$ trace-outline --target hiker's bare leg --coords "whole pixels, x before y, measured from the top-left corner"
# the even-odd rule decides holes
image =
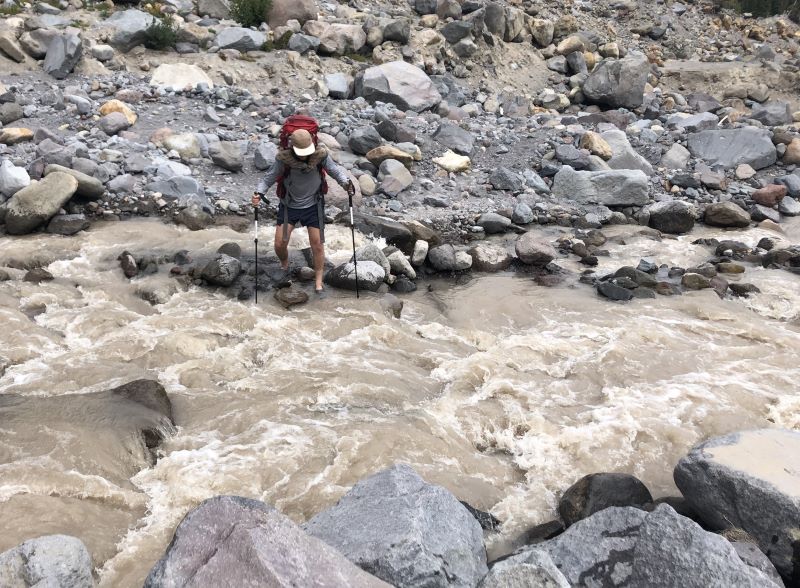
[[[323,286],[324,256],[324,245],[321,241],[320,229],[312,227],[308,227],[309,240],[313,255],[313,261],[315,273],[315,288],[320,290]]]
[[[289,223],[288,228],[288,234],[285,242],[283,238],[283,225],[277,225],[275,234],[274,247],[275,252],[280,260],[281,266],[284,270],[288,269],[289,260],[288,251],[288,240],[295,226]]]

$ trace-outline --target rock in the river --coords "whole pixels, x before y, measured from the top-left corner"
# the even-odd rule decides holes
[[[29,185],[31,180],[28,173],[24,168],[15,166],[11,161],[3,159],[0,163],[0,203],[7,197],[10,197]]]
[[[507,232],[510,228],[512,223],[509,218],[499,214],[489,212],[481,215],[476,222],[477,225],[482,227],[487,234],[497,234]]]
[[[292,286],[280,288],[274,292],[274,298],[286,308],[304,303],[308,301],[309,297],[307,293],[301,289],[293,285]]]
[[[704,213],[704,221],[707,225],[723,227],[739,227],[744,228],[749,226],[751,220],[748,212],[744,210],[733,202],[719,202],[707,206]]]
[[[51,220],[47,226],[46,231],[50,233],[58,234],[67,236],[72,235],[89,228],[90,223],[84,214],[67,214],[63,215],[57,215]]]
[[[495,563],[491,568],[488,574],[482,581],[478,588],[570,588],[570,584],[553,562],[549,554],[542,550],[528,550]]]
[[[515,244],[515,250],[520,261],[528,265],[540,266],[544,266],[551,262],[555,258],[557,254],[554,248],[549,244],[543,241],[533,232],[528,232],[519,237]]]
[[[185,226],[193,231],[202,230],[213,224],[213,217],[196,204],[191,204],[179,212],[176,218],[176,222]]]
[[[210,89],[214,88],[213,82],[206,72],[196,65],[182,63],[180,64],[162,64],[157,67],[151,78],[150,85],[169,91],[173,91],[177,92],[189,90],[196,90],[200,84]]]
[[[443,488],[426,483],[410,466],[398,464],[359,482],[332,508],[317,515],[308,522],[305,528],[312,535],[339,549],[348,559],[368,572],[396,586],[427,586],[431,587],[474,586],[487,574],[486,556],[480,524],[452,494]]]
[[[355,95],[363,97],[371,102],[380,101],[391,103],[403,110],[412,110],[416,112],[421,112],[438,105],[442,98],[430,79],[423,71],[415,66],[403,61],[394,61],[377,66],[373,66],[358,74],[355,80]]]
[[[213,285],[224,286],[230,286],[237,278],[241,270],[241,265],[239,260],[233,257],[223,254],[217,254],[202,270],[202,278]]]
[[[0,554],[0,586],[21,588],[31,586],[46,587],[94,588],[92,573],[93,567],[91,557],[83,542],[74,537],[63,535],[48,535],[29,540],[20,545]]]
[[[78,181],[70,175],[58,172],[47,176],[39,182],[33,183],[17,192],[8,203],[6,217],[6,229],[9,234],[16,235],[29,233],[50,220],[70,199],[75,193],[78,187]]]
[[[494,272],[502,271],[506,269],[511,265],[513,258],[506,248],[486,243],[481,243],[469,249],[468,253],[472,257],[473,263],[472,267],[477,271]]]
[[[764,429],[731,434],[701,443],[679,462],[674,471],[675,482],[691,506],[712,529],[723,529],[733,527],[744,529],[759,542],[759,546],[790,585],[800,579],[800,553],[798,546],[800,526],[800,432],[779,429]]]
[[[73,70],[82,56],[83,50],[81,39],[77,34],[71,33],[65,33],[53,39],[48,48],[44,63],[42,67],[45,72],[57,79],[65,79]]]
[[[648,208],[650,214],[649,219],[649,226],[664,233],[675,234],[687,233],[693,228],[696,216],[696,212],[693,206],[686,202],[681,200],[669,200],[657,202]]]
[[[628,289],[610,281],[604,281],[597,284],[597,292],[606,298],[613,301],[630,301],[634,296],[633,292]]]
[[[750,127],[745,128],[718,130],[709,130],[689,135],[688,146],[692,155],[702,159],[712,166],[721,166],[727,169],[732,169],[741,164],[747,164],[757,170],[774,164],[777,159],[777,153],[767,130]]]
[[[363,261],[357,263],[358,289],[375,292],[379,289],[386,276],[385,272],[382,266],[372,261]],[[331,286],[337,288],[356,291],[356,270],[352,261],[334,267],[325,274],[325,282]]]
[[[410,279],[415,280],[417,276],[415,271],[410,261],[402,251],[395,251],[388,256],[387,259],[390,265],[390,270],[392,274],[399,276],[404,275]]]
[[[259,501],[236,496],[218,496],[205,501],[187,514],[176,530],[173,539],[164,555],[151,571],[144,584],[145,588],[166,588],[176,586],[273,586],[277,588],[328,586],[338,588],[360,586],[379,588],[387,585],[350,563],[337,551],[319,540],[309,536],[290,520],[273,508]]]
[[[559,502],[558,508],[561,518],[568,527],[610,506],[643,508],[654,500],[649,491],[643,483],[635,477],[627,474],[617,473],[595,473],[583,477],[569,488],[562,496]]]
[[[391,265],[381,248],[372,242],[369,242],[358,248],[356,252],[356,260],[360,262],[370,261],[379,264],[384,272],[385,276],[391,274]]]
[[[553,192],[556,196],[585,204],[601,204],[607,206],[622,206],[645,205],[648,200],[648,183],[646,174],[639,170],[583,171],[576,171],[568,166],[563,166],[554,179]]]
[[[438,246],[431,247],[428,252],[428,260],[432,267],[438,271],[463,271],[469,269],[472,265],[472,259],[470,255],[462,251],[457,251],[451,244],[446,244]]]
[[[410,229],[397,221],[377,216],[360,213],[354,213],[354,226],[365,235],[373,235],[386,239],[387,244],[395,246],[402,250],[410,249],[413,245],[414,237]]]
[[[650,69],[650,65],[646,57],[642,55],[632,55],[621,60],[607,59],[601,62],[588,77],[583,85],[583,93],[590,102],[613,108],[636,108],[642,105],[645,87]]]

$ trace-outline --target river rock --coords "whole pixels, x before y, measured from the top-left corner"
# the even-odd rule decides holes
[[[470,132],[458,126],[451,123],[441,123],[433,136],[438,143],[456,153],[469,156],[473,149],[473,137]]]
[[[213,82],[206,72],[196,65],[180,63],[182,64],[160,64],[153,73],[149,85],[169,91],[179,92],[189,90],[195,90],[201,85],[210,89],[214,88]]]
[[[6,230],[9,234],[16,235],[29,233],[50,220],[70,199],[75,193],[78,187],[78,181],[70,175],[56,172],[47,176],[39,182],[33,183],[19,191],[12,197],[7,206],[6,221]]]
[[[787,189],[785,185],[771,184],[759,189],[754,192],[751,197],[753,201],[760,205],[768,207],[776,207],[787,194]]]
[[[395,586],[476,586],[487,572],[482,530],[478,522],[452,494],[443,488],[427,483],[408,465],[399,464],[358,482],[333,508],[316,515],[305,525],[308,532],[342,551],[348,559],[365,570]]]
[[[611,130],[601,134],[602,139],[604,139],[610,147],[612,151],[612,157],[607,161],[609,168],[617,170],[640,170],[649,176],[653,174],[653,168],[651,164],[632,147],[625,133],[619,130]]]
[[[692,155],[702,159],[712,166],[720,166],[730,170],[741,164],[747,164],[757,170],[774,164],[777,159],[777,153],[767,130],[750,127],[745,128],[718,130],[709,130],[688,135],[688,147]]]
[[[598,283],[596,288],[598,293],[612,301],[628,301],[630,300],[635,296],[631,290],[611,281],[603,281]]]
[[[302,25],[311,20],[316,20],[318,11],[316,0],[272,0],[267,19],[267,22],[271,30],[286,25],[289,20],[296,20]]]
[[[670,200],[657,202],[648,208],[649,214],[649,226],[664,233],[675,234],[687,233],[692,230],[696,216],[696,211],[692,205],[682,200]]]
[[[586,80],[583,85],[583,93],[589,102],[613,108],[636,108],[642,105],[645,87],[650,69],[650,65],[645,56],[638,54],[620,60],[606,59],[599,64]]]
[[[379,101],[391,103],[403,110],[412,110],[416,112],[420,112],[434,107],[441,102],[441,96],[429,77],[419,68],[403,61],[395,61],[371,67],[360,73],[355,80],[355,94],[364,98],[371,102]]]
[[[81,231],[88,229],[91,224],[84,214],[67,214],[63,215],[56,215],[48,224],[46,230],[49,233],[58,234],[68,236],[76,234]]]
[[[48,48],[44,63],[42,67],[45,72],[57,79],[65,79],[73,70],[82,56],[83,50],[81,39],[77,34],[71,33],[66,33],[53,39]]]
[[[797,538],[800,531],[800,496],[797,491],[800,484],[800,433],[781,429],[764,429],[731,434],[709,440],[692,449],[676,466],[674,474],[675,482],[690,504],[712,529],[722,529],[733,527],[744,529],[758,541],[760,547],[785,579],[800,578],[800,555],[797,550]]]
[[[307,586],[311,588],[363,586],[376,588],[386,586],[383,582],[363,572],[349,562],[338,552],[321,541],[308,536],[296,525],[275,509],[259,501],[236,496],[217,496],[203,502],[187,514],[176,530],[173,539],[164,555],[151,571],[144,584],[145,588],[165,588],[173,586],[273,586],[277,588],[288,588],[294,586]]]
[[[793,123],[792,112],[789,103],[781,101],[770,101],[760,104],[754,104],[750,118],[760,122],[766,126],[777,126],[789,124]]]
[[[744,228],[749,226],[751,220],[748,212],[744,210],[733,202],[719,202],[707,206],[704,213],[704,222],[708,225],[722,227],[739,227]]]
[[[242,27],[230,27],[222,30],[218,33],[214,43],[221,49],[235,49],[243,52],[259,50],[266,41],[266,37],[264,33],[246,28]]]
[[[570,584],[561,572],[557,568],[549,554],[540,550],[528,550],[497,562],[492,566],[489,572],[479,585],[479,588],[570,588]]]
[[[643,508],[652,502],[652,496],[644,484],[634,476],[620,473],[598,473],[585,476],[569,488],[562,496],[559,502],[558,508],[561,518],[568,527],[575,523],[611,506],[624,507],[630,506],[639,508]]]
[[[191,204],[179,212],[174,221],[185,226],[193,231],[202,230],[213,224],[213,217],[196,204]]]
[[[239,260],[233,257],[223,254],[218,254],[203,268],[201,277],[211,284],[226,287],[231,285],[237,278],[241,270],[241,265]]]
[[[143,44],[146,38],[146,31],[155,21],[153,16],[145,12],[135,9],[129,9],[127,10],[113,13],[109,18],[105,20],[105,24],[114,28],[115,31],[110,41],[112,46],[124,52],[128,52],[136,46]],[[182,63],[174,67],[185,67]]]
[[[49,164],[45,167],[44,174],[47,176],[53,173],[62,173],[70,175],[76,179],[79,184],[75,194],[91,200],[95,200],[101,198],[105,192],[105,188],[102,183],[97,179],[81,172],[55,164]]]
[[[372,261],[364,261],[357,264],[358,287],[362,290],[366,290],[374,292],[378,290],[385,279],[386,275],[382,266]],[[356,291],[356,270],[352,261],[350,261],[333,268],[326,273],[325,278],[325,282],[331,286],[337,288]]]
[[[12,196],[29,185],[31,180],[28,173],[24,168],[15,166],[11,161],[3,159],[0,163],[0,201]]]
[[[356,228],[362,233],[366,235],[371,235],[384,238],[389,245],[393,245],[402,250],[412,250],[415,239],[410,228],[394,220],[372,215],[355,212],[354,215],[354,223]]]
[[[490,212],[481,215],[476,222],[477,225],[482,227],[487,234],[498,234],[507,232],[511,226],[512,223],[510,219],[500,214]]]
[[[243,170],[244,158],[244,154],[242,146],[238,141],[220,141],[211,145],[209,149],[209,154],[214,164],[228,171],[237,172]]]
[[[380,247],[373,243],[370,242],[356,249],[356,260],[360,262],[370,261],[379,264],[384,271],[384,275],[387,276],[391,273],[391,268],[390,263]]]
[[[293,285],[292,286],[280,288],[274,292],[274,298],[286,308],[304,303],[308,301],[309,297],[307,293],[301,289]]]
[[[15,102],[8,102],[6,103],[0,103],[0,124],[7,125],[12,123],[24,117],[24,112],[21,106]]]
[[[534,215],[533,211],[529,205],[523,202],[519,202],[514,207],[512,213],[512,222],[518,225],[524,225],[531,224],[534,220]]]
[[[504,271],[511,265],[513,258],[506,248],[486,243],[481,243],[471,248],[468,252],[473,261],[472,267],[477,271],[492,272]]]
[[[48,535],[29,540],[14,548],[0,554],[0,585],[8,587],[26,587],[30,586],[84,588],[94,588],[92,573],[93,567],[91,557],[83,542],[74,537],[63,535]]]
[[[800,202],[789,196],[785,196],[778,205],[778,209],[781,214],[787,216],[800,216]]]
[[[415,271],[410,261],[402,251],[395,251],[388,256],[387,259],[390,265],[390,270],[392,274],[399,276],[404,275],[410,279],[415,280],[417,276]]]
[[[540,266],[544,266],[551,262],[557,255],[555,249],[547,243],[539,239],[534,232],[527,232],[518,238],[515,244],[515,251],[520,261],[528,265]]]
[[[583,171],[576,171],[568,166],[563,166],[554,179],[553,192],[556,196],[585,204],[601,204],[607,206],[640,206],[646,204],[648,200],[648,183],[646,174],[639,170]]]

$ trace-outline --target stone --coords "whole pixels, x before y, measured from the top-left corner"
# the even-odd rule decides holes
[[[787,188],[783,185],[771,184],[757,190],[751,195],[753,201],[760,205],[768,207],[776,207],[787,194]]]
[[[70,175],[56,172],[16,192],[7,205],[7,211],[5,220],[7,234],[18,235],[29,233],[48,222],[71,198],[75,193],[78,187],[78,181]]]
[[[22,63],[25,59],[25,54],[12,33],[8,31],[0,31],[0,54],[4,53],[4,54],[17,63]]]
[[[55,29],[37,29],[23,33],[19,39],[19,43],[26,53],[35,59],[45,59],[48,48],[54,38],[60,35],[59,31]]]
[[[393,245],[402,250],[409,250],[413,247],[414,237],[410,229],[397,221],[377,216],[355,212],[354,217],[355,227],[365,235],[372,235],[386,239],[387,245]]]
[[[604,131],[601,136],[608,144],[611,148],[613,155],[608,161],[608,165],[611,169],[622,170],[640,170],[649,176],[653,174],[653,167],[645,158],[635,151],[629,142],[625,133],[619,130]]]
[[[734,541],[729,539],[737,554],[742,561],[749,566],[762,572],[773,582],[779,587],[784,586],[782,579],[773,565],[762,551],[758,548],[757,544],[743,541]]]
[[[527,232],[518,238],[515,244],[515,249],[517,256],[522,263],[529,265],[540,266],[544,266],[551,262],[557,255],[555,249],[549,244],[543,241],[534,232]]]
[[[220,31],[216,36],[215,43],[221,50],[228,49],[234,49],[243,52],[260,50],[266,41],[266,35],[261,32],[242,27],[228,27]]]
[[[33,140],[34,132],[27,128],[15,127],[7,127],[5,128],[0,128],[0,144],[13,145]]]
[[[5,159],[0,162],[0,202],[12,196],[30,184],[31,180],[27,171],[25,168],[15,166],[10,160]]]
[[[395,197],[408,187],[413,183],[413,177],[406,167],[399,161],[392,159],[387,159],[380,164],[378,179],[380,183],[380,190],[391,197]]]
[[[91,51],[92,57],[102,62],[107,62],[113,59],[115,55],[115,49],[109,45],[102,44],[98,44],[91,47]]]
[[[281,288],[275,291],[274,296],[275,299],[286,308],[304,303],[308,301],[309,297],[307,293],[301,289],[293,285],[292,286]]]
[[[535,217],[532,209],[528,204],[522,202],[515,204],[512,214],[511,220],[514,224],[521,225],[526,225],[532,223]]]
[[[194,194],[199,195],[204,195],[204,190],[201,184],[195,178],[184,176],[175,176],[168,178],[156,178],[146,186],[149,191],[162,193],[162,197],[170,199],[181,199],[182,197]]]
[[[429,252],[430,245],[427,241],[420,239],[415,242],[413,247],[413,251],[411,257],[411,261],[412,265],[418,267],[422,265],[425,261]]]
[[[659,201],[652,205],[648,208],[649,214],[649,226],[664,233],[675,234],[689,233],[694,226],[696,215],[696,211],[693,206],[684,201],[678,200]]]
[[[369,151],[365,156],[370,163],[379,168],[383,162],[389,160],[395,160],[400,162],[408,168],[411,166],[414,159],[412,155],[394,146],[388,145],[382,145]]]
[[[468,252],[473,261],[472,268],[478,271],[487,272],[497,272],[506,270],[511,265],[513,258],[506,248],[486,243],[481,243],[472,247]]]
[[[689,150],[693,156],[702,159],[711,166],[720,166],[727,169],[732,169],[741,164],[747,164],[757,170],[774,164],[777,159],[777,153],[767,130],[748,127],[743,128],[720,130],[709,130],[689,135],[688,142]]]
[[[381,146],[384,141],[374,127],[364,127],[354,131],[349,137],[348,144],[352,152],[361,155],[366,155],[371,151]]]
[[[782,429],[762,429],[731,434],[711,439],[693,448],[677,465],[674,472],[675,482],[691,506],[712,529],[741,528],[755,538],[763,551],[785,579],[797,578],[800,571],[800,555],[797,550],[797,538],[800,527],[800,496],[797,491],[800,480],[800,433]]]
[[[129,194],[134,193],[136,181],[133,175],[128,174],[124,174],[114,178],[107,183],[106,187],[109,192],[116,194],[124,193],[125,194]]]
[[[228,0],[197,0],[197,14],[201,16],[208,16],[209,18],[222,20],[230,18],[230,4]]]
[[[320,53],[335,55],[344,55],[350,53],[356,53],[364,47],[367,41],[367,37],[361,25],[336,23],[325,26],[319,36],[320,43],[319,48]]]
[[[371,67],[358,74],[355,80],[355,94],[364,98],[370,102],[381,101],[393,104],[402,110],[409,110],[420,112],[437,106],[443,99],[429,77],[417,67],[402,61],[395,61]]]
[[[217,254],[202,270],[201,277],[212,285],[229,287],[237,278],[241,270],[241,264],[239,260],[233,257],[223,254]]]
[[[691,154],[684,146],[678,143],[674,143],[666,153],[662,157],[660,165],[668,169],[677,169],[681,170],[687,168]]]
[[[202,157],[201,145],[197,135],[190,133],[184,133],[182,134],[170,134],[163,139],[163,146],[168,150],[173,150],[178,153],[182,160],[186,161]]]
[[[277,146],[273,143],[269,141],[263,141],[255,148],[254,159],[254,166],[259,170],[267,170],[274,165],[278,150]]]
[[[452,494],[443,488],[427,483],[408,465],[397,464],[357,483],[334,507],[315,516],[304,526],[307,532],[338,549],[351,561],[366,571],[393,585],[408,586],[423,585],[432,587],[461,586],[475,586],[487,573],[486,556],[480,524]]]
[[[441,123],[433,135],[434,139],[443,146],[461,155],[470,155],[473,149],[473,137],[470,132],[458,126],[451,123]]]
[[[309,52],[314,52],[320,47],[320,40],[316,37],[300,33],[295,33],[290,38],[288,44],[288,49],[291,51],[295,51],[301,54],[305,54]]]
[[[720,119],[712,113],[708,112],[698,113],[700,114],[689,115],[682,113],[678,113],[667,118],[667,126],[674,129],[689,132],[697,132],[710,129],[716,129]]]
[[[582,171],[576,171],[569,166],[565,166],[554,176],[553,192],[556,196],[574,201],[583,204],[601,204],[607,206],[641,206],[647,203],[649,191],[647,176],[640,170]]]
[[[90,554],[83,542],[74,537],[63,535],[48,535],[29,540],[0,554],[0,585],[10,587],[20,587],[35,586],[48,587],[93,588],[95,584],[92,575],[93,566]]]
[[[628,301],[630,300],[635,296],[631,290],[610,281],[604,281],[598,283],[596,288],[598,293],[610,300],[617,301]]]
[[[524,179],[517,173],[505,167],[497,167],[489,176],[489,182],[495,190],[500,190],[516,192],[521,191],[524,186]]]
[[[560,517],[567,527],[596,513],[609,507],[632,507],[643,508],[652,502],[652,496],[644,484],[634,476],[621,473],[596,473],[585,476],[573,485],[564,493],[559,501],[558,509]]]
[[[800,202],[790,196],[785,196],[781,201],[778,206],[778,210],[782,215],[789,216],[800,216]]]
[[[81,39],[77,34],[71,33],[66,33],[53,39],[48,48],[44,63],[42,67],[45,72],[57,79],[65,79],[73,70],[82,56],[83,50]]]
[[[0,124],[7,125],[23,118],[24,114],[22,107],[15,102],[10,102],[6,103],[0,103]]]
[[[210,146],[209,150],[209,154],[214,164],[228,171],[237,172],[243,170],[244,158],[244,152],[242,144],[236,141],[220,141]]]
[[[761,122],[763,125],[772,127],[777,126],[790,124],[793,122],[792,113],[789,103],[781,101],[769,101],[761,104],[755,104],[752,110],[751,119]]]
[[[213,217],[196,204],[191,204],[180,211],[175,220],[178,224],[182,224],[192,231],[202,230],[213,224]]]
[[[63,215],[56,215],[48,224],[46,230],[49,233],[58,234],[68,236],[76,234],[81,231],[88,229],[91,224],[84,214],[67,214]]]
[[[548,19],[535,18],[531,26],[531,33],[535,42],[538,46],[543,48],[548,46],[553,42],[554,28],[554,23]]]
[[[612,148],[604,138],[599,134],[592,131],[587,131],[581,138],[580,147],[587,150],[591,153],[600,157],[605,160],[611,159],[613,155]]]
[[[630,56],[619,60],[606,59],[599,64],[584,82],[582,89],[585,96],[589,102],[612,108],[637,108],[643,104],[645,87],[650,69],[650,65],[645,56],[639,54]]]
[[[48,164],[44,170],[45,177],[53,173],[61,173],[70,175],[77,180],[78,186],[75,194],[90,200],[96,200],[102,197],[105,192],[105,186],[97,179],[81,172],[55,164]]]
[[[753,178],[757,172],[750,165],[746,164],[740,164],[735,171],[735,175],[737,179],[742,180],[747,180]]]
[[[285,25],[291,20],[295,20],[299,22],[302,27],[307,21],[317,20],[318,9],[315,0],[272,0],[266,21],[272,30]]]
[[[329,90],[329,96],[334,99],[349,99],[353,93],[354,79],[353,77],[342,73],[335,73],[331,74],[326,74],[323,79],[325,84]]]
[[[686,272],[681,279],[681,285],[688,290],[697,290],[706,289],[711,287],[710,279],[707,277],[698,273]]]
[[[570,588],[570,584],[553,562],[551,557],[546,552],[538,550],[528,550],[499,561],[494,564],[485,578],[481,581],[480,588]]]
[[[379,264],[384,271],[384,275],[387,276],[391,273],[390,263],[380,247],[373,243],[370,242],[357,249],[356,254],[356,258],[358,262],[369,261]]]
[[[782,158],[783,163],[787,165],[800,165],[800,138],[796,138],[791,141],[791,143],[786,147],[786,151]]]
[[[455,173],[463,172],[469,170],[471,166],[471,161],[469,157],[459,155],[448,149],[443,155],[432,160],[436,165],[448,172]]]
[[[114,112],[102,117],[98,122],[100,129],[105,133],[110,136],[116,135],[120,132],[129,128],[130,124],[125,115],[119,112]]]
[[[196,65],[180,63],[182,64],[162,64],[157,67],[154,72],[149,83],[152,86],[168,91],[180,92],[196,90],[201,85],[210,89],[214,89],[214,84],[208,74]]]
[[[465,20],[454,20],[444,25],[440,32],[447,42],[451,44],[455,44],[460,41],[471,36],[473,28],[473,23]]]
[[[722,227],[739,227],[744,228],[749,226],[751,220],[748,212],[744,210],[733,202],[719,202],[707,206],[704,213],[704,223],[708,225]]]
[[[431,266],[438,271],[446,272],[463,271],[469,269],[472,265],[472,259],[466,252],[456,251],[452,245],[445,244],[429,248],[427,259]]]
[[[392,274],[399,276],[404,275],[410,279],[415,280],[417,276],[410,261],[407,256],[400,251],[395,251],[388,256],[387,259],[390,265],[390,270]]]
[[[508,217],[495,213],[483,213],[478,219],[476,223],[477,225],[482,227],[487,234],[498,234],[507,232],[510,228],[512,223]]]
[[[321,541],[307,535],[289,519],[270,506],[256,500],[235,496],[217,496],[206,500],[187,514],[178,526],[166,552],[150,572],[144,584],[145,588],[161,588],[192,585],[267,586],[286,588],[291,586],[330,587],[364,586],[371,588],[386,587],[384,583],[360,570],[348,561],[338,552]]]
[[[372,261],[365,261],[357,263],[357,273],[352,260],[333,268],[326,273],[325,278],[325,283],[335,288],[356,291],[356,272],[358,277],[358,287],[362,290],[376,292],[384,281],[387,276],[382,266]]]
[[[128,126],[133,126],[136,122],[138,117],[131,107],[119,100],[115,99],[106,102],[100,107],[99,112],[102,117],[114,113],[119,113],[123,114],[128,123]]]
[[[145,12],[135,9],[129,9],[123,11],[115,12],[107,19],[105,20],[105,24],[115,29],[109,44],[122,51],[127,53],[136,46],[144,43],[147,29],[153,24],[155,20],[153,16]],[[186,67],[182,64],[173,66],[177,68]]]

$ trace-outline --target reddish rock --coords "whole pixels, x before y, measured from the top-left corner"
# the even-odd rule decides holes
[[[786,186],[773,184],[757,190],[752,195],[753,201],[763,206],[770,207],[774,207],[786,196],[787,192]]]

